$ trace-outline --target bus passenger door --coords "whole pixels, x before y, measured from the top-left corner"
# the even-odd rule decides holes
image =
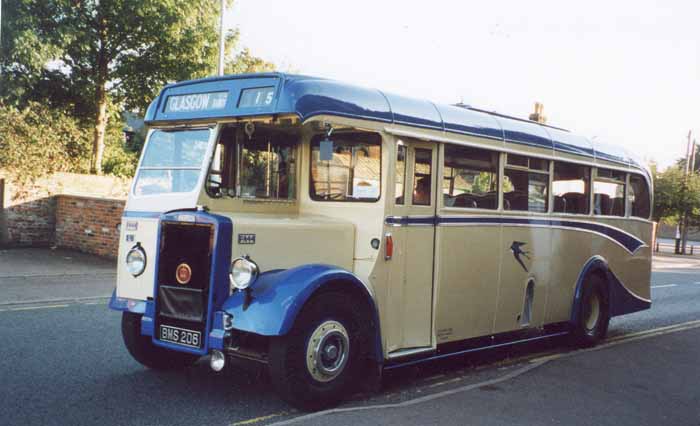
[[[386,237],[393,241],[393,257],[386,260],[388,268],[387,334],[385,343],[389,353],[399,354],[406,350],[432,347],[433,272],[436,201],[437,150],[436,143],[407,141],[399,141],[396,151],[396,171],[395,195],[393,213],[387,218]]]

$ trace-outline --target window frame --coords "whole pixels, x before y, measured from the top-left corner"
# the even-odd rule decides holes
[[[194,126],[192,127],[175,128],[167,127],[157,127],[149,130],[146,139],[145,144],[139,157],[138,163],[130,187],[129,194],[135,198],[152,197],[168,196],[172,195],[179,196],[190,194],[201,190],[202,183],[206,181],[209,172],[208,168],[210,155],[210,147],[212,140],[212,135],[218,133],[215,127],[211,126]],[[144,166],[143,164],[146,159],[146,152],[150,148],[151,140],[157,132],[168,133],[184,132],[185,131],[208,131],[206,146],[203,157],[198,167],[192,166]],[[142,171],[193,171],[198,169],[199,173],[197,181],[192,189],[188,191],[161,192],[145,194],[141,194],[137,193],[137,185]]]
[[[428,207],[432,207],[434,200],[437,202],[437,194],[434,196],[432,192],[435,186],[439,165],[436,165],[435,151],[437,147],[414,146],[411,147],[412,154],[411,163],[411,183],[410,194],[411,194],[409,206],[423,208]],[[417,203],[415,198],[417,185],[417,154],[419,150],[427,152],[429,154],[430,162],[430,170],[427,176],[429,179],[429,184],[428,200],[427,204]],[[423,179],[427,178],[423,175]]]
[[[377,138],[377,145],[379,148],[379,193],[377,199],[357,199],[331,200],[321,199],[312,192],[313,182],[313,152],[315,143],[319,143],[320,150],[320,140],[327,138],[325,134],[319,133],[312,135],[309,140],[309,147],[308,188],[308,195],[311,201],[315,202],[358,203],[377,203],[382,200],[384,193],[382,189],[383,185],[382,174],[383,176],[383,148],[384,140],[381,133],[373,131],[363,131],[358,129],[354,131],[344,132],[335,132],[334,136],[353,137],[360,137],[363,135],[372,135]]]
[[[590,217],[593,213],[593,202],[594,172],[595,166],[587,164],[561,160],[554,160],[551,162],[552,172],[550,178],[551,183],[550,190],[552,200],[551,201],[551,213],[556,215]],[[587,212],[585,213],[578,213],[560,212],[555,210],[554,200],[555,196],[554,191],[554,187],[556,168],[557,163],[558,164],[569,166],[587,168],[588,170],[588,178],[586,183],[588,188],[586,200]]]
[[[204,191],[208,197],[214,200],[222,199],[233,200],[241,200],[249,202],[272,203],[282,203],[293,204],[298,202],[300,191],[300,180],[302,163],[301,159],[302,153],[302,149],[304,139],[301,133],[295,135],[296,141],[291,145],[294,161],[295,169],[293,181],[294,181],[294,193],[293,197],[287,198],[279,198],[247,197],[241,195],[241,170],[243,150],[239,139],[241,136],[236,126],[229,126],[223,125],[217,133],[213,146],[206,165],[206,173],[204,176],[203,187]],[[221,137],[228,128],[234,130],[233,142],[224,147],[226,148],[231,147],[234,151],[230,154],[234,164],[228,175],[233,187],[234,194],[224,194],[218,197],[213,196],[208,185],[210,177],[213,171],[217,171],[222,178],[221,184],[223,185],[223,169],[219,170],[214,170],[213,167],[218,147],[221,143]],[[226,155],[222,155],[222,161],[225,161]]]
[[[463,210],[475,211],[496,212],[501,210],[501,199],[502,193],[501,189],[502,181],[502,166],[501,162],[502,152],[485,147],[481,147],[451,143],[442,143],[442,155],[438,156],[439,176],[440,181],[438,186],[439,194],[435,194],[440,198],[439,203],[441,208]],[[493,208],[460,206],[449,206],[445,204],[443,183],[447,176],[445,173],[448,167],[446,164],[448,147],[453,147],[459,149],[466,149],[479,150],[490,155],[496,155],[496,162],[494,170],[490,171],[496,177],[494,178],[496,200]],[[452,165],[449,169],[456,169]]]
[[[543,158],[526,154],[504,152],[502,158],[503,163],[502,168],[503,172],[500,178],[499,190],[501,200],[499,209],[503,212],[511,212],[533,214],[544,215],[548,215],[552,213],[552,206],[553,202],[552,195],[552,176],[553,172],[552,168],[555,160],[547,158]],[[520,209],[506,209],[506,193],[504,187],[506,180],[508,170],[512,170],[524,172],[528,174],[528,209],[524,210]],[[529,210],[529,173],[547,176],[547,186],[546,184],[547,193],[544,198],[546,205],[544,211],[539,211]],[[508,165],[508,156],[510,155],[527,159],[528,166],[514,165]],[[530,159],[546,162],[547,166],[546,170],[542,169],[536,169],[530,168]]]
[[[595,166],[595,174],[593,175],[591,199],[591,216],[605,218],[629,218],[629,212],[627,207],[628,203],[628,180],[629,173],[622,170],[603,166],[603,167]],[[598,182],[616,184],[623,184],[623,210],[622,215],[604,214],[596,213],[595,203],[596,191],[596,183]],[[618,180],[606,176],[602,177],[599,177],[599,171],[601,170],[610,171],[614,173],[619,173],[623,174],[623,180]]]
[[[408,151],[409,153],[408,146],[401,141],[399,139],[395,145],[395,153],[393,161],[395,162],[394,167],[394,177],[393,181],[394,189],[394,206],[400,206],[402,207],[407,205],[406,200],[406,196],[409,158]],[[399,152],[403,149],[403,178],[401,185],[403,190],[401,194],[396,193],[397,186],[399,182],[397,181],[398,161]],[[399,197],[402,201],[399,202]]]
[[[626,196],[628,207],[627,213],[629,218],[635,219],[650,220],[653,212],[653,198],[652,189],[650,183],[646,177],[642,174],[633,172],[629,172],[627,175],[627,192]],[[633,214],[633,209],[632,202],[630,198],[631,191],[632,187],[632,178],[634,177],[639,178],[643,183],[646,190],[647,206],[648,212],[646,216],[638,216]],[[635,192],[635,198],[637,195]]]

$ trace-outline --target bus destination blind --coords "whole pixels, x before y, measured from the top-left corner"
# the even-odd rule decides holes
[[[169,96],[165,106],[164,113],[204,112],[224,109],[227,102],[228,92],[216,92],[180,95],[175,95]]]

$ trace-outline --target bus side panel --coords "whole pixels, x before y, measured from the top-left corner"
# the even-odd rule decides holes
[[[593,238],[602,239],[592,233],[578,230],[553,228],[551,232],[551,239],[552,253],[556,254],[551,264],[551,282],[548,293],[548,298],[545,319],[545,323],[553,323],[567,321],[571,318],[571,310],[578,279],[585,264],[593,255]]]
[[[501,250],[504,254],[501,264],[501,270],[497,312],[494,333],[513,331],[525,326],[540,326],[544,324],[544,319],[547,290],[550,280],[551,246],[551,229],[545,227],[529,226],[511,226],[504,224],[501,239]],[[534,297],[531,305],[529,322],[526,319],[526,298],[527,288],[530,281],[534,281]]]
[[[640,221],[625,219],[606,219],[600,221],[606,224],[623,230],[643,241],[645,244],[632,253],[604,238],[597,238],[598,244],[594,244],[594,250],[605,258],[611,271],[625,288],[635,295],[644,299],[650,299],[651,255],[651,244],[652,224]]]
[[[438,344],[491,334],[496,311],[498,292],[498,267],[503,250],[500,235],[500,225],[489,226],[457,224],[449,226],[437,226],[438,244],[436,251],[436,265],[439,271],[438,276],[436,311],[436,332]]]

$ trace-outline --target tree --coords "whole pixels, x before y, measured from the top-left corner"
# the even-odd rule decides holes
[[[106,131],[110,114],[109,105],[143,112],[163,85],[173,81],[202,77],[213,74],[217,64],[219,0],[16,0],[5,13],[14,23],[4,31],[2,42],[3,59],[0,65],[0,98],[19,107],[35,100],[73,110],[74,114],[92,123],[93,133],[91,172],[101,173]],[[253,70],[269,65],[244,50],[227,65],[231,69]],[[230,32],[227,50],[232,52],[238,32]]]
[[[658,172],[655,167],[651,167],[654,177],[654,219],[659,222],[663,221],[667,223],[690,227],[700,226],[700,175],[693,173],[686,176],[684,166],[677,164],[668,168],[662,172]],[[686,211],[688,214],[688,220],[685,224],[681,219]]]

